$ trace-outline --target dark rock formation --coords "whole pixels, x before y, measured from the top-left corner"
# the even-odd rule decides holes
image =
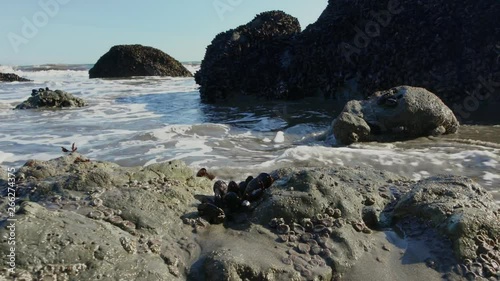
[[[195,172],[180,161],[154,164],[144,167],[122,167],[112,163],[89,160],[75,152],[49,161],[29,160],[16,174],[16,260],[16,270],[13,275],[6,270],[0,271],[0,279],[40,279],[109,280],[113,279],[144,280],[331,280],[347,273],[363,259],[364,274],[386,277],[385,269],[412,267],[430,260],[442,266],[437,270],[423,266],[417,275],[401,272],[397,280],[438,280],[443,273],[452,274],[450,264],[456,264],[452,250],[460,258],[471,258],[456,268],[465,276],[479,262],[484,270],[476,274],[487,278],[497,276],[499,215],[491,196],[470,179],[443,177],[433,178],[416,183],[390,173],[364,168],[337,167],[333,168],[281,169],[271,173],[276,180],[265,192],[259,201],[252,202],[251,209],[241,213],[231,213],[223,224],[211,225],[196,213],[197,199],[213,194],[212,181],[204,177],[195,177]],[[7,213],[3,211],[0,215],[0,236],[9,236]],[[404,249],[390,243],[393,239],[404,239],[405,246],[417,243],[418,249],[410,247]],[[4,195],[0,200],[0,208],[5,211],[10,201]],[[401,265],[402,252],[412,257],[411,263]],[[10,245],[0,242],[0,251],[8,253]],[[388,229],[394,224],[403,237]],[[445,243],[444,236],[450,236],[453,244]],[[418,226],[418,219],[432,222]],[[364,266],[371,261],[373,266]],[[432,231],[437,229],[444,235]]]
[[[69,93],[59,90],[52,90],[40,88],[39,90],[33,89],[33,90],[30,98],[15,107],[15,109],[24,109],[47,108],[52,108],[75,107],[82,107],[86,105],[85,101],[80,98],[78,98]]]
[[[458,130],[459,124],[452,111],[435,95],[425,89],[406,86],[399,86],[386,91],[375,92],[368,100],[352,100],[347,103],[343,110],[333,122],[329,134],[333,133],[336,139],[344,144],[367,141],[389,141],[410,139],[423,136],[438,135],[454,133]]]
[[[191,77],[192,75],[181,63],[162,51],[154,48],[140,45],[118,45],[113,47],[97,61],[93,68],[89,70],[89,74],[90,78],[115,78],[137,76],[161,76],[184,77]]]
[[[286,85],[288,78],[285,70],[290,63],[291,53],[283,51],[290,46],[293,36],[300,32],[300,25],[297,19],[280,11],[270,11],[258,15],[249,23],[223,33],[218,34],[207,49],[201,68],[195,75],[196,81],[200,86],[201,100],[208,102],[213,102],[218,99],[232,98],[234,94],[264,96],[269,98],[286,97]]]
[[[220,48],[209,47],[203,66],[201,78],[213,70],[217,74],[213,79],[198,79],[203,97],[213,97],[228,87],[238,94],[241,89],[244,93],[264,95],[274,98],[291,98],[318,95],[346,95],[349,100],[355,94],[366,96],[375,91],[389,88],[399,85],[410,85],[425,88],[441,97],[455,112],[466,111],[464,117],[477,108],[478,104],[491,96],[500,97],[500,64],[498,57],[500,50],[500,30],[498,20],[500,12],[500,3],[495,0],[480,1],[464,0],[451,2],[443,0],[433,1],[394,0],[380,1],[362,0],[358,1],[342,0],[330,0],[328,5],[316,23],[310,25],[292,40],[283,45],[281,50],[272,48],[258,52],[260,57],[244,58],[247,53],[232,54],[231,44],[219,44]],[[240,86],[248,81],[246,74],[254,69],[256,74],[249,81],[263,81],[266,86],[268,77],[273,81],[281,81],[282,88],[279,92],[270,88],[257,91],[246,91],[247,86]],[[283,62],[267,69],[261,68],[260,61],[274,61],[280,57]],[[224,37],[226,42],[230,41],[231,31],[218,36],[214,42],[219,42]],[[242,68],[234,67],[233,60],[246,62]],[[473,97],[473,101],[463,102],[469,92]],[[225,58],[218,64],[213,62],[218,58]],[[227,87],[227,82],[237,86]],[[234,44],[238,51],[239,44]]]
[[[0,73],[0,82],[16,82],[14,81],[22,82],[26,82],[33,81],[25,78],[23,78],[15,74],[11,73]]]

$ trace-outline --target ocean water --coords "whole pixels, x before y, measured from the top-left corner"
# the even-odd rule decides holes
[[[403,175],[416,180],[439,174],[452,174],[472,177],[492,193],[500,205],[500,126],[462,126],[458,134],[435,138],[422,138],[405,142],[387,143],[367,143],[344,146],[337,145],[334,139],[325,139],[325,131],[342,108],[332,100],[302,100],[297,102],[243,101],[239,104],[227,104],[207,105],[200,102],[198,87],[193,78],[139,77],[128,79],[88,79],[88,69],[93,65],[42,65],[17,67],[0,66],[0,72],[12,72],[35,81],[26,83],[0,83],[0,164],[4,167],[19,167],[29,159],[48,160],[62,155],[61,146],[70,147],[73,142],[77,144],[78,150],[92,160],[112,161],[125,166],[145,165],[176,159],[182,160],[195,169],[205,167],[222,179],[242,180],[248,175],[264,172],[287,166],[310,167],[319,166],[369,166]],[[48,110],[11,110],[18,104],[29,97],[32,89],[42,87],[64,90],[86,100],[90,106],[76,109]],[[200,67],[196,62],[184,65],[193,73]],[[284,139],[275,137],[283,132]]]

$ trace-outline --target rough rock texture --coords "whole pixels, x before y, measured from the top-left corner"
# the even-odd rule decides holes
[[[56,91],[40,88],[42,89],[36,90],[34,89],[32,93],[30,98],[15,107],[15,109],[24,109],[47,108],[52,108],[75,107],[82,107],[86,105],[84,100],[76,97],[69,93],[59,90],[54,90]]]
[[[181,162],[177,161],[135,168],[125,168],[111,163],[90,161],[78,153],[72,154],[48,161],[29,160],[17,173],[18,183],[19,210],[17,214],[16,231],[17,276],[27,274],[36,279],[44,277],[60,280],[117,280],[185,280],[186,272],[191,260],[196,257],[197,245],[191,238],[191,229],[183,226],[180,216],[190,210],[195,202],[193,195],[210,191],[209,180],[193,177],[191,169]],[[6,252],[7,243],[0,243],[1,251]],[[5,233],[3,220],[1,233]],[[4,209],[5,199],[0,206]]]
[[[479,185],[470,179],[464,177],[450,176],[439,176],[424,180],[414,185],[411,191],[404,195],[395,207],[394,214],[395,219],[410,216],[416,216],[428,221],[452,240],[455,253],[459,259],[474,259],[481,254],[490,254],[500,260],[500,220],[498,207],[494,202],[492,196]]]
[[[215,71],[221,79],[197,80],[201,87],[201,97],[216,97],[217,90],[223,93],[229,78],[233,85],[246,84],[248,69],[254,69],[260,75],[250,81],[267,81],[269,76],[273,82],[278,72],[280,79],[280,92],[271,87],[261,89],[257,94],[275,98],[293,98],[319,95],[329,96],[338,95],[351,99],[355,96],[366,96],[378,90],[386,89],[399,85],[409,85],[425,88],[440,96],[456,113],[462,105],[462,111],[477,107],[475,103],[499,98],[500,66],[498,56],[500,52],[498,15],[500,11],[500,3],[495,0],[478,1],[464,0],[450,2],[445,0],[432,1],[396,0],[379,1],[363,0],[358,1],[342,0],[329,0],[327,7],[317,21],[308,27],[280,50],[269,48],[269,52],[259,51],[260,58],[254,60],[242,58],[239,52],[235,55],[231,55],[231,48],[208,49],[206,59],[202,63],[203,74]],[[263,61],[274,61],[277,58],[286,58],[279,68],[262,69],[259,64]],[[233,67],[232,60],[247,62],[242,68]],[[249,93],[246,86],[230,87],[235,92],[241,89]],[[463,100],[470,94],[478,98],[467,103]],[[213,62],[218,58],[224,58],[219,65]],[[225,35],[227,40],[231,39],[230,32]]]
[[[270,11],[258,15],[249,23],[219,34],[215,38],[208,47],[200,69],[195,75],[196,81],[200,86],[200,92],[202,100],[208,102],[214,102],[219,99],[227,99],[237,95],[253,95],[269,97],[283,97],[287,96],[285,84],[288,78],[285,70],[290,63],[290,53],[283,52],[291,43],[293,36],[300,32],[300,25],[297,19],[280,11]]]
[[[487,81],[500,81],[500,66],[498,59],[500,31],[497,18],[500,13],[500,2],[493,0],[482,1],[464,0],[450,2],[445,0],[431,1],[396,0],[382,1],[369,1],[329,0],[329,4],[316,23],[312,24],[299,35],[295,44],[297,51],[292,64],[296,69],[291,76],[298,79],[295,83],[299,89],[310,89],[302,94],[307,95],[317,91],[328,95],[337,90],[341,90],[350,79],[356,80],[365,95],[381,89],[386,89],[399,85],[409,85],[425,88],[438,95],[449,104],[456,99],[460,100],[479,88],[481,96],[487,94],[491,89],[491,83],[482,83],[480,77]],[[500,92],[496,90],[494,94],[498,96]],[[490,84],[487,90],[486,84]]]
[[[113,47],[97,61],[93,68],[89,70],[89,78],[115,78],[137,76],[161,76],[184,77],[191,77],[192,75],[181,63],[162,51],[151,47],[139,45],[118,45]]]
[[[22,82],[26,82],[33,81],[25,78],[23,78],[15,74],[11,73],[0,73],[0,82],[16,82],[14,81]]]
[[[12,278],[74,280],[330,280],[344,276],[360,259],[373,264],[384,263],[384,253],[392,249],[397,266],[401,251],[389,245],[387,236],[397,236],[396,232],[387,230],[390,225],[414,216],[427,221],[431,215],[436,228],[445,234],[454,233],[453,241],[464,241],[459,253],[470,253],[474,259],[489,258],[478,255],[481,247],[470,249],[467,238],[482,230],[490,231],[480,237],[487,243],[499,232],[498,214],[486,209],[494,206],[492,199],[477,185],[464,179],[448,180],[441,178],[425,180],[411,187],[412,182],[393,174],[365,168],[285,168],[271,173],[275,180],[259,200],[252,202],[248,211],[228,213],[223,224],[211,225],[199,216],[196,210],[200,199],[213,195],[212,181],[204,177],[195,177],[195,172],[178,160],[144,167],[125,168],[112,163],[92,161],[75,152],[49,161],[30,160],[17,172],[16,273],[12,276],[4,269],[0,270],[0,277]],[[405,255],[413,256],[411,263],[426,263],[429,256],[434,258],[432,251],[451,249],[451,245],[439,242],[426,247],[428,252],[419,252],[426,244],[420,244],[416,250],[406,249]],[[7,252],[6,233],[6,214],[2,211],[0,215],[0,251]],[[405,236],[432,230],[432,226],[422,225],[420,231],[413,223],[408,231],[403,227],[395,227]],[[490,223],[476,224],[479,218],[464,216],[465,210],[471,214],[486,215]],[[444,213],[450,216],[445,224],[457,218],[456,230],[448,230],[441,221],[446,219]],[[441,202],[432,189],[432,182],[445,191]],[[440,241],[437,232],[424,236],[425,240]],[[3,195],[0,200],[0,209],[6,210],[7,198]],[[496,247],[490,253],[489,264],[494,264]],[[412,198],[426,198],[428,205],[418,203]],[[468,186],[456,189],[456,181]],[[498,271],[480,274],[488,278]],[[405,278],[405,273],[400,271],[403,280],[417,280]],[[452,272],[449,267],[439,272]],[[448,210],[448,201],[455,205]],[[424,268],[429,272],[436,272],[431,268]]]
[[[385,91],[375,92],[368,100],[353,100],[348,102],[341,113],[332,123],[329,133],[333,133],[336,139],[344,144],[366,141],[381,141],[400,140],[432,135],[437,135],[455,133],[459,127],[459,123],[451,110],[435,95],[425,89],[406,86],[400,86]]]

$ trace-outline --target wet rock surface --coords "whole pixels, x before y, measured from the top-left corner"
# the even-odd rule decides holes
[[[201,96],[205,101],[207,97],[224,96],[224,90],[229,89],[236,93],[261,95],[275,99],[319,96],[344,98],[348,100],[367,96],[376,91],[402,85],[409,85],[425,88],[436,94],[456,112],[461,112],[464,118],[476,113],[478,104],[499,99],[498,83],[500,79],[500,66],[498,62],[500,29],[491,27],[498,27],[497,16],[500,12],[500,4],[494,0],[480,2],[467,0],[450,3],[444,0],[434,1],[368,1],[330,0],[326,8],[316,22],[310,25],[286,44],[272,48],[261,45],[268,49],[257,52],[261,56],[252,61],[253,53],[237,52],[239,44],[230,45],[231,30],[224,35],[227,48],[210,48],[203,63],[200,78],[197,82],[201,85]],[[248,81],[258,81],[267,87],[259,88],[259,92],[251,91],[244,84]],[[280,67],[260,68],[261,61],[275,61],[281,57]],[[229,86],[224,78],[230,74],[231,83],[240,87]],[[246,76],[248,69],[256,70],[251,79]],[[245,62],[244,68],[234,66],[237,61]],[[214,64],[215,58],[223,58],[220,64]],[[218,73],[209,79],[206,73],[213,72]],[[214,42],[222,40],[220,35]],[[276,91],[276,80],[279,86]],[[466,97],[469,103],[463,102]]]
[[[33,81],[25,78],[24,78],[12,73],[0,73],[0,82],[28,82]]]
[[[290,63],[291,54],[283,51],[291,44],[292,37],[300,32],[300,25],[297,19],[280,11],[270,11],[258,15],[249,23],[217,35],[208,47],[200,69],[195,75],[196,82],[200,85],[200,94],[203,101],[210,102],[248,95],[255,95],[268,98],[283,97],[287,96],[285,84],[287,80],[286,69]]]
[[[16,275],[10,275],[4,270],[0,274],[7,278],[25,276],[34,279],[50,278],[60,280],[202,280],[327,280],[364,276],[358,269],[360,261],[386,268],[385,262],[400,267],[400,254],[409,263],[423,266],[418,273],[434,277],[444,273],[451,281],[473,274],[487,278],[498,278],[498,232],[498,212],[490,196],[480,187],[468,179],[447,177],[433,178],[416,183],[393,174],[365,168],[287,168],[247,178],[245,192],[259,190],[259,197],[247,197],[253,193],[239,193],[242,201],[251,198],[248,203],[236,208],[231,208],[234,197],[225,198],[239,186],[235,183],[223,184],[221,180],[195,176],[195,172],[179,161],[127,168],[112,163],[89,160],[83,155],[73,152],[65,156],[48,161],[30,160],[17,172],[16,249],[18,257]],[[210,220],[200,207],[210,202],[224,213],[220,221]],[[6,214],[2,211],[0,219],[2,240],[0,250],[6,251]],[[405,270],[396,270],[391,276],[414,276]],[[5,210],[7,202],[5,195],[0,202],[0,209]],[[265,181],[268,175],[272,178],[272,185]],[[222,203],[215,203],[219,195]]]
[[[89,70],[89,78],[116,78],[138,76],[160,76],[183,77],[191,77],[192,75],[181,63],[161,50],[151,47],[139,45],[118,45],[113,47],[97,61],[93,68]]]
[[[413,186],[412,190],[403,196],[394,209],[394,219],[413,217],[417,217],[426,221],[450,239],[452,244],[455,255],[464,265],[457,266],[456,270],[466,276],[471,275],[488,278],[493,277],[500,278],[500,210],[491,197],[483,188],[470,179],[464,177],[450,176],[440,176],[423,180]]]
[[[402,140],[425,136],[438,135],[454,133],[458,130],[459,124],[454,114],[437,96],[423,88],[400,86],[384,91],[375,92],[368,100],[353,100],[348,102],[341,113],[333,122],[330,129],[330,134],[333,133],[336,139],[344,144],[367,141],[389,141]]]
[[[15,107],[15,109],[22,109],[53,108],[76,107],[82,107],[86,105],[86,103],[83,99],[76,97],[69,93],[59,90],[51,90],[47,88],[41,88],[39,89],[33,89],[32,92],[31,97],[25,101]]]

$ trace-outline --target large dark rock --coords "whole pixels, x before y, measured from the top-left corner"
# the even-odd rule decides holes
[[[368,100],[352,100],[347,103],[343,110],[333,122],[330,131],[340,143],[347,144],[366,141],[389,141],[402,140],[425,136],[455,133],[460,125],[453,113],[437,96],[423,88],[400,86],[384,91],[375,92]]]
[[[287,77],[286,70],[290,62],[291,53],[283,51],[290,46],[293,36],[300,32],[300,25],[297,19],[280,11],[270,11],[258,15],[249,23],[223,33],[218,34],[207,49],[201,68],[195,75],[196,81],[200,86],[201,99],[208,102],[213,102],[218,99],[225,99],[230,98],[236,94],[272,97],[287,97],[286,89]]]
[[[118,45],[113,47],[97,61],[93,68],[89,70],[89,74],[90,78],[115,78],[137,76],[161,76],[184,77],[191,77],[192,75],[181,63],[162,51],[154,48],[140,45]]]
[[[26,82],[33,81],[25,78],[24,78],[12,73],[0,73],[0,82]]]
[[[257,52],[239,52],[241,44],[231,43],[231,31],[218,36],[214,41],[219,47],[210,46],[203,62],[201,75],[197,81],[201,86],[201,98],[223,96],[228,89],[235,93],[262,94],[274,98],[291,98],[311,96],[346,96],[349,100],[354,96],[366,96],[378,90],[388,89],[397,85],[408,85],[425,88],[436,94],[456,112],[462,111],[461,117],[467,117],[484,100],[492,101],[491,95],[499,99],[500,64],[498,60],[500,31],[498,19],[500,12],[500,3],[495,0],[478,1],[464,0],[450,2],[443,0],[434,1],[394,0],[379,1],[363,0],[358,1],[342,0],[330,0],[327,7],[317,21],[285,44]],[[263,61],[275,62],[274,66],[264,69],[260,66]],[[246,83],[253,83],[257,90],[249,91]],[[279,91],[266,88],[277,84],[281,87]],[[218,74],[211,76],[205,74],[213,71]],[[234,67],[239,62],[244,63],[241,67]],[[466,101],[469,92],[472,96]]]
[[[41,88],[39,89],[33,89],[32,92],[31,97],[25,101],[15,107],[15,109],[24,109],[47,108],[52,108],[75,107],[82,107],[86,105],[85,101],[83,99],[76,97],[69,93],[59,90],[54,91],[47,88],[45,89]]]

